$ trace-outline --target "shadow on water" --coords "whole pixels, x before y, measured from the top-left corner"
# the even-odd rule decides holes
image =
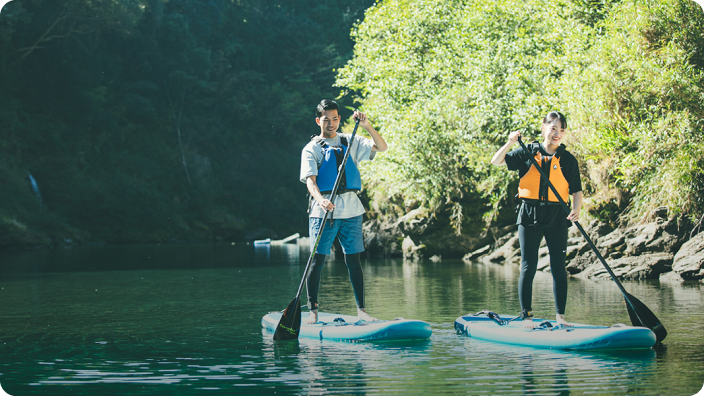
[[[86,272],[144,270],[148,269],[165,270],[250,267],[254,264],[263,266],[296,265],[307,260],[308,247],[296,244],[268,245],[255,246],[247,243],[232,244],[153,245],[124,245],[61,247],[53,249],[34,251],[0,251],[0,274],[5,277],[23,278],[55,272]]]

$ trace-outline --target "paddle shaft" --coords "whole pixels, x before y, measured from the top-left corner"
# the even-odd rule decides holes
[[[629,298],[628,294],[623,286],[589,237],[581,225],[578,221],[572,222],[575,224],[607,271],[613,280],[617,285],[624,296],[625,300],[629,304],[633,311],[637,315],[636,308]],[[565,211],[569,214],[571,211],[549,179],[547,175],[543,171],[540,166],[534,158],[532,153],[528,149],[519,136],[518,141],[521,146],[526,152],[531,162],[537,169],[560,203]]]
[[[300,284],[296,295],[295,300],[299,301],[303,286],[305,283],[308,272],[313,260],[329,215],[333,212],[326,210],[324,216],[308,261]],[[338,169],[338,174],[331,192],[329,200],[334,204],[334,200],[343,174],[345,165],[350,153],[359,124],[359,119],[357,119],[349,142],[349,146],[345,153],[343,160]]]

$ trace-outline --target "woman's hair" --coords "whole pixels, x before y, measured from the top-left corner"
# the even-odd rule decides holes
[[[561,123],[562,128],[565,129],[567,128],[567,121],[565,116],[561,113],[557,111],[552,111],[547,114],[543,120],[543,124],[547,124],[552,123],[557,119],[559,119]]]

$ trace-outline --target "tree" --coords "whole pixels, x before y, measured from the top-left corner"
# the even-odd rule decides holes
[[[617,185],[633,194],[632,217],[643,218],[653,206],[675,203],[671,209],[700,214],[703,204],[695,202],[701,191],[701,151],[695,131],[700,116],[701,58],[701,9],[686,0],[640,3],[633,1],[562,2],[497,0],[486,2],[463,0],[425,1],[390,0],[376,4],[352,33],[356,41],[355,56],[338,75],[337,85],[360,91],[364,109],[376,120],[392,148],[363,173],[374,188],[369,192],[378,208],[402,213],[420,205],[432,212],[449,210],[455,230],[460,233],[464,217],[471,221],[495,219],[501,207],[512,204],[508,186],[517,179],[515,174],[488,165],[492,153],[503,144],[509,131],[519,129],[537,138],[541,117],[550,110],[560,109],[572,120],[573,152],[608,171],[603,183]],[[657,142],[636,148],[632,138]],[[663,133],[676,123],[680,126],[679,133]],[[663,158],[674,158],[677,162],[663,167]]]

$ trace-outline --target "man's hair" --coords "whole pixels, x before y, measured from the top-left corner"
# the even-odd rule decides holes
[[[559,119],[561,124],[562,129],[566,129],[567,127],[567,121],[565,116],[561,113],[557,111],[550,111],[545,117],[543,121],[543,124],[548,124],[553,122],[557,119]]]
[[[324,99],[317,105],[316,110],[316,117],[321,117],[325,111],[332,110],[337,110],[339,114],[339,106],[334,100]]]

